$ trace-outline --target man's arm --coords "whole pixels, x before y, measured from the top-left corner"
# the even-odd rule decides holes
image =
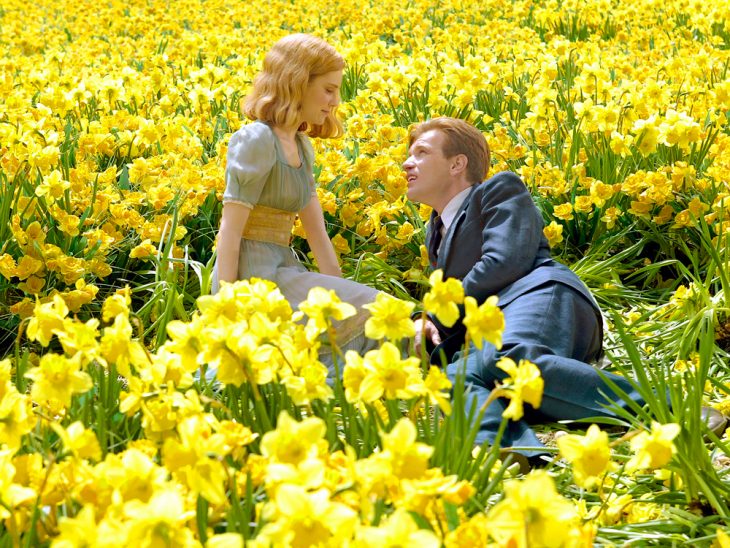
[[[463,279],[465,294],[472,296],[480,302],[497,293],[531,271],[543,236],[543,222],[539,211],[535,205],[527,188],[518,176],[510,172],[501,172],[485,182],[481,202],[481,215],[484,225],[481,236],[481,257]]]

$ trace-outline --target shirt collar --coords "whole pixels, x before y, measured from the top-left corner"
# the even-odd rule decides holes
[[[447,232],[454,220],[461,206],[472,190],[474,188],[470,186],[457,194],[448,202],[440,216],[443,223],[443,228],[442,230],[444,234]]]

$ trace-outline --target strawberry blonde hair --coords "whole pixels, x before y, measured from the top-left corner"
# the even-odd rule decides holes
[[[252,89],[245,100],[243,111],[248,118],[263,121],[276,126],[291,126],[297,123],[303,98],[311,81],[318,76],[334,71],[343,70],[345,65],[343,57],[326,41],[308,34],[293,34],[280,39],[265,56],[261,72],[255,77]],[[306,131],[310,137],[328,138],[337,137],[343,134],[343,126],[337,117],[335,108],[329,114],[322,125],[300,126],[299,131]]]

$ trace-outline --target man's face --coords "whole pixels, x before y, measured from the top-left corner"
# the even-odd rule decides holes
[[[450,162],[443,153],[444,137],[443,133],[437,130],[429,130],[418,137],[412,144],[409,150],[409,155],[403,166],[408,184],[407,196],[410,200],[420,202],[437,209],[444,206],[442,203],[450,185]]]

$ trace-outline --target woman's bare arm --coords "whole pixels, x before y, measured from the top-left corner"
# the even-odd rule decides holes
[[[218,277],[219,281],[232,282],[237,279],[240,248],[240,241],[251,210],[247,207],[241,204],[233,202],[226,202],[223,206],[220,228],[218,233],[217,250],[217,257]]]
[[[316,197],[312,197],[307,205],[298,213],[303,227],[311,250],[321,273],[341,277],[342,273],[332,244],[326,231],[323,214],[320,203]]]

